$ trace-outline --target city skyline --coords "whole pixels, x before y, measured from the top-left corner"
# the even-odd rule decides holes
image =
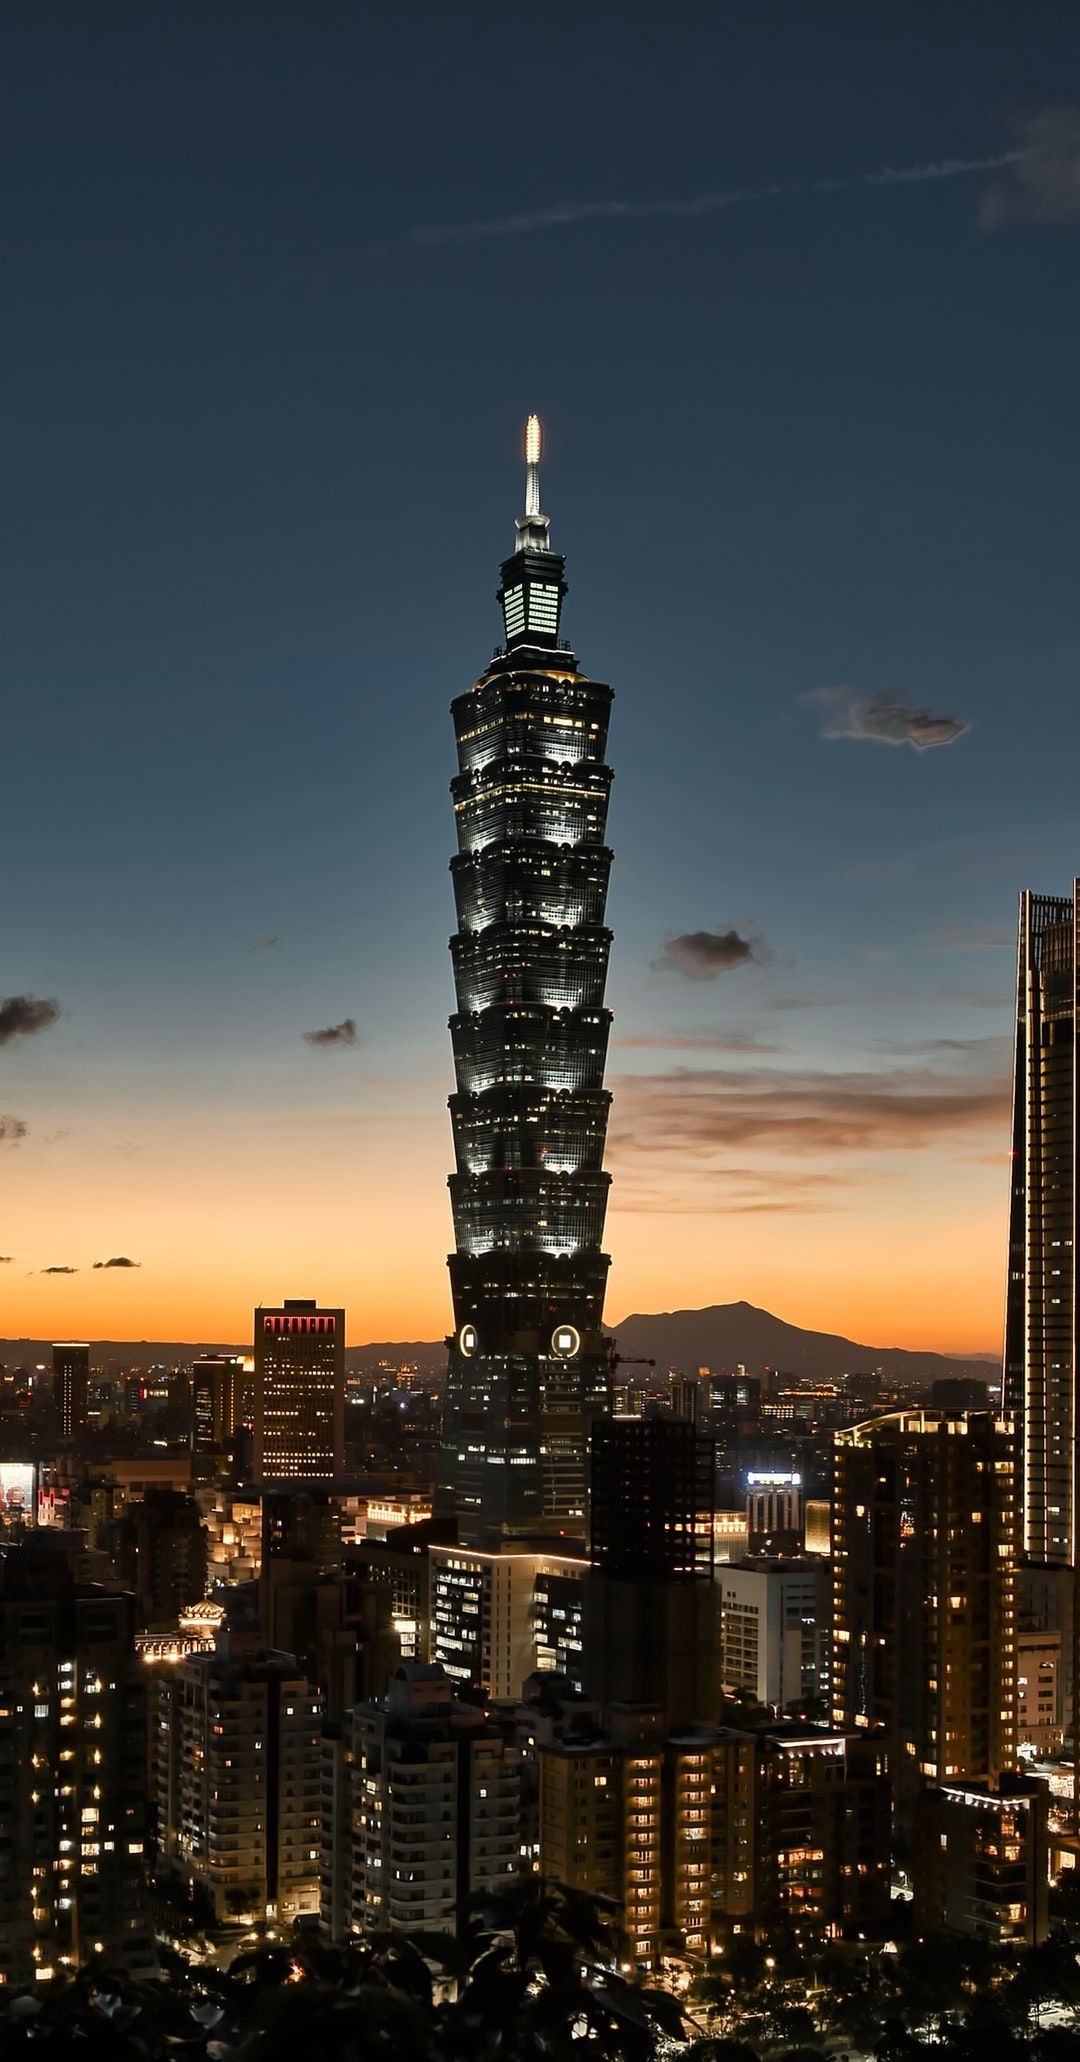
[[[437,1337],[450,1329],[447,1060],[446,684],[468,688],[527,411],[545,416],[550,495],[576,576],[566,631],[620,686],[613,923],[608,1316],[745,1298],[802,1325],[961,1354],[999,1348],[1006,1246],[1016,893],[1058,893],[1077,871],[1070,690],[1080,644],[1072,598],[1067,451],[1077,408],[1070,344],[1080,128],[1061,103],[1068,25],[968,30],[916,8],[884,39],[897,75],[886,108],[874,98],[883,43],[847,9],[817,32],[783,9],[792,77],[774,75],[760,26],[678,13],[650,81],[655,130],[636,120],[647,26],[554,21],[577,157],[508,173],[493,209],[489,157],[461,139],[479,108],[511,151],[516,116],[496,91],[506,52],[442,50],[459,105],[444,110],[438,19],[401,140],[373,106],[358,138],[346,82],[405,62],[403,28],[328,26],[314,44],[268,16],[276,63],[250,77],[247,37],[221,25],[209,79],[193,39],[171,54],[124,24],[139,93],[71,10],[71,75],[35,23],[17,25],[13,133],[29,170],[10,230],[28,284],[15,318],[20,406],[10,431],[13,730],[9,833],[20,867],[0,1013],[5,1331],[36,1336],[244,1340],[251,1304],[299,1293],[348,1311],[349,1340]],[[493,300],[524,308],[535,291],[555,310],[511,351],[480,320]],[[1058,741],[1031,795],[1017,778],[1019,722]],[[659,88],[676,78],[702,119],[676,119]],[[378,155],[382,219],[356,219]],[[428,125],[425,170],[409,157],[411,123]],[[499,22],[524,63],[525,27]]]

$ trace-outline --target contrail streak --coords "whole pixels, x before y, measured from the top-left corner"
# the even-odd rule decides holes
[[[1030,147],[979,158],[952,158],[909,166],[891,167],[847,177],[826,177],[717,190],[678,200],[618,200],[572,202],[496,218],[413,229],[410,240],[423,245],[453,244],[530,234],[534,232],[596,222],[661,219],[693,219],[764,200],[786,196],[835,193],[884,186],[935,182],[1008,168],[1036,154]]]

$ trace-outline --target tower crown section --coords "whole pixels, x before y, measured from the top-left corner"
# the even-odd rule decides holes
[[[541,511],[540,478],[542,431],[539,417],[530,415],[525,434],[526,483],[524,515],[516,519],[517,540],[514,555],[501,564],[502,584],[499,590],[507,647],[529,644],[543,648],[558,645],[562,600],[566,593],[564,557],[550,551],[549,520]]]

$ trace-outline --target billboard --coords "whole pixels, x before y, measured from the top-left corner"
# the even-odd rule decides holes
[[[33,1463],[0,1459],[0,1526],[23,1524],[32,1525],[35,1521],[35,1467]]]

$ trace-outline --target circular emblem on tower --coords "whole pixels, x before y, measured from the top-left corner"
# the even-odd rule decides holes
[[[552,1354],[561,1359],[572,1359],[579,1353],[581,1348],[581,1337],[576,1328],[571,1325],[561,1325],[556,1328],[552,1335],[551,1346]]]
[[[478,1346],[478,1334],[475,1326],[469,1322],[461,1326],[458,1336],[458,1346],[461,1353],[466,1357],[474,1355]]]

